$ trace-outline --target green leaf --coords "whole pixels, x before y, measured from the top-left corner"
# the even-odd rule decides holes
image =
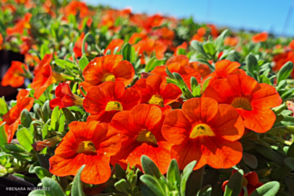
[[[121,179],[126,177],[126,171],[118,164],[116,164],[115,167],[115,176],[117,179]]]
[[[43,59],[46,54],[50,54],[50,50],[47,43],[45,43],[41,45],[40,54],[41,59]]]
[[[69,61],[60,59],[57,59],[54,61],[55,63],[56,64],[62,68],[65,68],[63,69],[67,68],[72,69],[76,67],[77,66],[73,63]]]
[[[82,44],[82,56],[85,56],[86,55],[86,51],[85,44],[86,46],[86,41],[89,35],[91,35],[89,31],[84,37]]]
[[[44,123],[46,123],[49,119],[49,118],[51,115],[51,111],[49,101],[48,99],[44,104],[42,108],[42,115]]]
[[[4,99],[4,97],[0,98],[0,117],[7,113],[8,111],[8,107]]]
[[[65,194],[59,184],[54,180],[50,178],[46,177],[45,176],[42,180],[42,182],[45,193],[46,196],[65,196]]]
[[[8,144],[4,144],[4,146],[7,150],[12,151],[18,153],[26,153],[26,150],[20,145],[13,143],[6,143]]]
[[[204,51],[212,57],[214,57],[214,56],[216,52],[216,51],[213,44],[208,42],[209,43],[205,43],[203,46]]]
[[[5,152],[6,150],[4,146],[7,142],[7,135],[5,131],[5,126],[4,128],[5,124],[5,123],[1,125],[0,126],[0,146]]]
[[[59,124],[58,132],[62,133],[63,131],[64,133],[65,121],[66,120],[65,115],[63,115],[60,117]]]
[[[259,72],[259,68],[258,63],[256,58],[253,54],[249,54],[246,58],[245,60],[246,64],[247,71],[253,76],[257,75],[255,74]]]
[[[227,28],[226,30],[223,31],[217,38],[214,42],[215,42],[215,45],[216,51],[219,51],[221,48],[223,44],[225,37],[228,32]]]
[[[171,160],[167,173],[167,179],[170,183],[175,184],[175,186],[179,188],[181,180],[181,178],[179,168],[176,160],[174,159],[172,160]]]
[[[62,108],[62,110],[66,119],[69,125],[72,121],[75,121],[76,120],[74,116],[71,111],[66,108]]]
[[[271,181],[273,182],[269,182],[256,189],[253,193],[250,194],[250,196],[275,196],[278,191],[280,187],[280,186],[279,182],[275,181]]]
[[[144,155],[142,156],[141,157],[141,161],[143,170],[145,174],[148,174],[157,178],[157,179],[161,179],[160,178],[162,175],[159,170],[155,163],[148,157],[149,156]]]
[[[242,159],[245,163],[247,165],[251,168],[256,169],[258,165],[258,162],[256,157],[255,156],[244,152],[243,155]]]
[[[180,186],[181,196],[186,196],[186,188],[188,179],[194,168],[197,162],[195,161],[193,161],[187,165],[184,169],[182,175],[181,184]]]
[[[27,109],[23,109],[25,110],[22,110],[21,115],[21,123],[24,127],[29,128],[32,121],[32,117],[31,116]]]
[[[28,129],[24,128],[23,128],[19,130],[18,129],[16,136],[17,134],[17,138],[20,144],[29,152],[34,149],[33,148],[32,145],[34,141],[33,142],[33,137]]]
[[[116,189],[117,190],[123,193],[130,194],[129,191],[129,185],[125,179],[122,179],[120,180],[114,184],[114,185]]]
[[[83,71],[85,67],[89,64],[89,62],[86,56],[84,56],[80,59],[79,60],[79,64],[81,71]]]
[[[164,191],[159,183],[156,179],[156,178],[150,175],[146,174],[145,174],[141,176],[140,179],[146,186],[152,190],[156,196],[166,196],[165,192]]]
[[[147,63],[145,67],[145,72],[147,72],[151,71],[151,65],[154,64],[152,63],[156,61],[156,57],[152,57]]]
[[[181,76],[181,75],[175,72],[176,73],[173,73],[175,79],[177,84],[182,91],[183,96],[188,99],[193,97],[193,96],[191,92],[188,88],[187,85]]]
[[[208,77],[203,83],[202,88],[202,93],[204,93],[208,85],[211,78],[212,77]]]
[[[287,79],[291,73],[293,69],[293,64],[290,60],[289,62],[285,63],[282,67],[277,74],[277,83],[278,83],[283,80]]]
[[[82,165],[78,172],[77,173],[74,179],[71,191],[72,196],[83,196],[86,194],[84,194],[82,185],[81,180],[81,174],[86,165]]]
[[[225,191],[224,196],[239,196],[240,193],[242,189],[242,185],[243,177],[244,173],[243,170],[238,170],[231,176],[227,185],[225,188]]]
[[[60,116],[59,106],[58,106],[54,108],[51,116],[51,121],[50,126],[54,131],[57,127],[57,124],[59,120]]]
[[[133,47],[128,43],[126,43],[122,48],[121,52],[122,50],[123,59],[128,61],[132,63],[134,63],[136,59],[136,56],[134,47]]]
[[[207,59],[209,59],[209,58],[204,49],[201,43],[195,40],[194,39],[191,43],[192,48],[193,48]]]
[[[28,196],[45,196],[45,190],[39,189],[35,190],[32,190],[34,191],[30,192]]]
[[[45,177],[47,177],[51,178],[52,176],[52,174],[46,169],[40,166],[36,166],[35,168],[34,166],[34,171],[40,180],[41,180]]]
[[[211,185],[206,185],[206,186],[199,190],[197,194],[197,196],[211,196],[212,189]]]
[[[294,170],[294,158],[290,157],[288,157],[283,160],[285,164],[286,165],[293,170]]]
[[[202,183],[204,172],[204,167],[201,168],[197,170],[193,170],[190,175],[186,184],[186,188],[185,193],[186,196],[195,196],[200,189],[202,185]]]

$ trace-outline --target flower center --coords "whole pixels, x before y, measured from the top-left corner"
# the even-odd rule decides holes
[[[251,104],[249,100],[249,99],[242,97],[238,97],[234,99],[231,104],[234,108],[241,108],[245,110],[251,111],[252,109]]]
[[[108,102],[106,106],[105,111],[112,111],[114,110],[119,111],[123,111],[123,107],[120,102],[115,101],[111,101],[109,102]]]
[[[77,153],[81,153],[89,155],[95,155],[96,153],[96,149],[94,143],[91,141],[83,141],[78,144]]]
[[[115,79],[115,76],[113,74],[109,73],[108,73],[104,75],[103,80],[104,82],[109,81],[113,81],[114,83]]]
[[[215,135],[211,128],[207,125],[205,124],[199,124],[195,126],[192,130],[189,137],[192,139],[194,139],[200,136],[213,136]]]
[[[149,104],[153,104],[158,105],[161,107],[164,107],[164,102],[162,96],[158,95],[153,95],[149,101],[148,102]]]
[[[148,130],[142,130],[142,132],[141,130],[136,138],[137,141],[141,143],[145,143],[149,144],[153,146],[157,146],[157,142],[156,138],[152,132]]]

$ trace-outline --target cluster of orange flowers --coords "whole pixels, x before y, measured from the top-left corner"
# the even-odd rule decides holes
[[[162,59],[167,50],[172,51],[174,56],[167,60],[165,65],[156,66],[150,73],[141,73],[140,79],[134,80],[136,72],[131,62],[123,60],[123,56],[118,54],[125,42],[121,39],[113,39],[104,51],[101,57],[96,57],[84,68],[80,79],[84,81],[79,83],[80,95],[74,94],[71,90],[69,85],[71,76],[56,72],[51,65],[54,58],[53,54],[46,54],[34,69],[34,77],[30,87],[34,90],[35,99],[39,99],[48,87],[53,84],[59,84],[55,90],[55,98],[50,101],[50,108],[63,108],[73,106],[81,106],[89,115],[86,122],[72,122],[69,126],[69,131],[55,150],[55,155],[50,158],[50,172],[58,176],[75,175],[82,165],[87,164],[81,175],[82,181],[92,184],[100,184],[106,182],[111,176],[111,166],[118,164],[125,169],[128,165],[143,169],[140,161],[141,155],[146,155],[152,159],[162,174],[166,173],[171,160],[176,159],[181,170],[191,161],[196,160],[195,170],[207,165],[217,169],[230,168],[239,163],[243,155],[243,149],[239,140],[250,131],[265,133],[271,129],[276,119],[275,113],[270,109],[281,104],[282,100],[275,88],[267,84],[259,83],[240,68],[240,63],[227,60],[220,60],[215,63],[215,69],[212,73],[207,65],[196,62],[191,62],[187,56],[178,54],[179,49],[187,49],[189,43],[185,42],[178,46],[172,45],[175,35],[174,31],[166,27],[154,28],[162,25],[164,21],[169,21],[173,25],[178,24],[176,19],[164,17],[158,14],[152,16],[133,14],[128,10],[108,10],[103,16],[100,25],[106,26],[114,32],[118,30],[114,24],[117,17],[125,17],[129,19],[131,24],[141,28],[140,32],[132,34],[128,41],[140,56],[141,64],[146,64],[146,55],[150,57],[154,52],[157,59]],[[20,123],[20,116],[23,109],[29,110],[33,107],[34,98],[30,98],[28,90],[21,90],[17,97],[17,103],[8,113],[4,115],[1,124],[5,122],[5,130],[10,143]],[[168,82],[167,68],[172,73],[178,73],[183,79],[189,89],[193,90],[190,81],[194,77],[201,86],[210,77],[208,86],[201,93],[201,97],[185,100],[181,97],[182,91],[177,85]],[[24,79],[27,75],[28,66],[19,62],[13,62],[2,81],[2,85],[17,87],[24,83]],[[274,57],[274,71],[278,71],[287,61],[294,61],[294,42],[293,40],[287,52]],[[78,13],[81,18],[88,16],[88,7],[82,2],[72,1],[63,11],[69,15]],[[203,41],[207,31],[215,38],[219,35],[214,25],[208,25],[207,28],[199,28],[191,40]],[[22,33],[25,28],[29,28],[30,13],[21,20],[12,28],[7,28],[7,34]],[[82,47],[85,34],[82,33],[72,49],[76,57],[83,57]],[[267,38],[267,33],[261,33],[252,38],[253,43],[264,42]],[[227,37],[224,45],[236,46],[240,40],[234,37]],[[29,39],[24,39],[23,52],[27,53],[31,43]],[[86,25],[91,25],[91,19]]]

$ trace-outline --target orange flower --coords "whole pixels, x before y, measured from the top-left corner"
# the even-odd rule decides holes
[[[129,40],[130,45],[131,44],[135,44],[139,41],[141,40],[145,40],[149,38],[148,37],[146,33],[142,32],[138,33],[133,33]]]
[[[72,93],[70,87],[68,83],[60,83],[57,87],[55,91],[56,98],[51,100],[50,103],[50,108],[52,109],[57,106],[61,109],[65,107],[68,107],[76,105],[77,106],[83,106],[83,99],[80,97]]]
[[[82,55],[82,48],[83,40],[85,36],[85,34],[86,33],[82,32],[79,38],[75,44],[73,50],[75,54],[75,57],[81,57]],[[85,43],[85,47],[86,49],[88,45],[86,44],[88,43]]]
[[[110,122],[115,113],[125,110],[129,110],[136,105],[140,103],[140,97],[139,93],[135,90],[130,88],[125,89],[125,85],[121,82],[112,82],[108,81],[98,86],[92,87],[88,92],[83,102],[83,106],[86,111],[91,114],[87,120],[90,121],[94,121],[106,122],[106,123]]]
[[[0,34],[0,51],[2,47],[1,46],[3,43],[3,37],[1,33]]]
[[[263,185],[263,183],[259,182],[259,179],[257,173],[254,171],[248,173],[243,176],[242,187],[246,187],[248,192],[248,195],[250,196],[250,194],[254,192],[257,188]],[[228,182],[228,180],[224,182],[222,186],[223,191],[225,191],[225,187],[227,186]],[[244,190],[242,189],[240,194],[238,195],[240,196],[244,196]],[[238,171],[236,170],[235,170],[231,173],[233,174]]]
[[[53,56],[52,54],[45,54],[45,55],[41,61],[40,61],[38,65],[36,65],[34,71],[34,75],[37,75],[40,70],[47,65],[51,65],[50,64],[52,60]]]
[[[35,143],[32,144],[34,150],[38,152],[42,150],[46,147],[52,147],[56,145],[61,139],[59,136],[54,136],[54,137],[46,139],[43,141],[39,141]]]
[[[167,105],[172,103],[178,99],[182,93],[180,89],[180,88],[173,84],[167,84],[166,82],[166,78],[160,74],[155,74],[157,75],[152,75],[146,78],[142,78],[136,82],[136,84],[131,88],[133,88],[137,91],[138,91],[141,97],[141,103],[146,103],[158,105],[158,106],[163,107]]]
[[[84,2],[77,1],[73,0],[75,1],[71,1],[65,8],[65,12],[66,16],[72,15],[76,16],[78,12],[79,13],[79,17],[82,18],[87,16],[89,12],[89,10],[87,6]]]
[[[55,151],[55,155],[49,159],[50,164],[50,168],[49,170],[52,174],[63,177],[70,175],[76,175],[80,167],[85,164],[86,165],[81,174],[81,180],[86,183],[93,184],[100,184],[105,182],[111,177],[111,169],[109,164],[111,156],[115,155],[119,151],[121,142],[120,141],[120,136],[114,131],[109,129],[108,124],[104,123],[100,124],[97,122],[80,122],[74,121],[69,126],[69,132],[65,136]]]
[[[233,47],[237,45],[239,40],[238,39],[237,37],[226,37],[224,41],[224,45]]]
[[[144,53],[145,53],[150,57],[152,52],[154,51],[156,56],[158,59],[162,59],[164,56],[165,51],[167,50],[167,46],[162,43],[161,41],[157,40],[149,39],[145,39],[147,40],[142,40],[138,42],[138,43],[134,45],[135,50],[141,55],[141,64],[145,64],[145,62]]]
[[[268,33],[267,32],[264,32],[257,34],[253,36],[252,37],[252,41],[255,43],[261,42],[265,42],[266,41],[268,37]]]
[[[266,132],[271,129],[276,119],[275,115],[271,108],[278,106],[282,103],[282,100],[277,92],[275,88],[267,84],[260,84],[249,76],[245,75],[241,75],[231,75],[224,79],[219,79],[211,82],[204,92],[203,97],[209,97],[213,98],[219,103],[223,103],[231,105],[235,108],[243,119],[245,127],[254,131],[258,133],[262,133]]]
[[[289,51],[287,52],[275,55],[273,58],[274,63],[275,63],[273,67],[273,71],[278,72],[283,66],[283,65],[289,61],[293,62],[294,64],[294,51]],[[291,77],[294,78],[294,71],[291,72]]]
[[[24,83],[25,76],[24,78],[25,71],[23,70],[23,66],[26,70],[28,69],[26,65],[18,61],[12,61],[10,68],[7,71],[3,77],[1,84],[3,86],[7,86],[9,85],[16,88],[22,86]]]
[[[28,52],[31,48],[33,44],[32,43],[32,39],[31,37],[23,36],[22,35],[21,39],[23,42],[20,46],[20,53],[23,54],[27,54]]]
[[[166,173],[171,160],[170,153],[170,146],[165,140],[162,135],[161,130],[162,125],[164,117],[160,108],[154,105],[141,104],[136,106],[129,111],[125,111],[117,113],[113,118],[110,125],[110,131],[118,131],[121,137],[122,144],[120,150],[111,160],[111,164],[119,163],[124,169],[129,163],[131,167],[134,166],[142,170],[141,163],[140,159],[142,155],[145,155],[152,159],[159,169],[162,174]]]
[[[160,74],[164,76],[167,76],[166,72],[166,68],[168,68],[171,73],[175,73],[175,72],[181,75],[183,79],[187,85],[189,89],[191,88],[191,84],[190,83],[191,77],[195,77],[199,84],[201,81],[201,77],[199,73],[194,69],[190,67],[186,66],[181,66],[181,64],[177,62],[174,63],[172,63],[166,66],[159,66],[155,67],[155,69],[150,73],[156,73]]]
[[[104,53],[105,55],[106,53],[109,49],[111,53],[109,54],[113,54],[116,47],[118,47],[118,48],[117,52],[119,52],[124,43],[124,40],[120,39],[113,39],[109,44],[105,50]]]
[[[91,87],[96,86],[104,82],[109,81],[120,81],[124,83],[126,87],[127,86],[131,83],[135,74],[135,71],[132,64],[125,60],[121,60],[123,59],[122,55],[106,55],[108,56],[98,57],[94,58],[85,68],[83,71],[83,74],[85,81],[81,83],[81,87],[82,85],[86,91],[89,91]]]
[[[215,25],[211,24],[208,24],[207,26],[210,30],[211,35],[215,38],[219,37],[218,36],[218,31]]]
[[[194,34],[190,42],[191,45],[191,41],[195,40],[201,42],[204,40],[204,36],[206,33],[206,29],[203,27],[202,27],[198,29],[196,34]]]
[[[176,62],[180,63],[183,66],[187,66],[192,68],[200,74],[202,78],[203,78],[210,74],[211,73],[210,68],[206,65],[201,63],[195,62],[189,62],[189,60],[187,56],[183,55],[178,55],[173,57],[168,60],[167,59],[166,65],[169,65]]]
[[[8,143],[10,143],[21,121],[20,116],[23,109],[27,109],[29,112],[32,107],[34,102],[34,99],[29,97],[29,91],[23,89],[21,90],[20,90],[16,98],[17,98],[17,104],[13,107],[4,115],[3,116],[3,122],[6,122],[5,127],[6,125],[5,130],[7,135]]]
[[[32,16],[32,14],[30,13],[26,13],[24,17],[24,19],[19,20],[15,25],[14,27],[8,27],[6,30],[7,35],[12,35],[17,33],[22,34],[23,34],[24,29],[30,29],[31,27],[29,23]]]
[[[218,79],[225,78],[230,75],[237,74],[242,74],[246,75],[246,73],[242,70],[237,68],[239,68],[240,67],[240,63],[236,62],[232,62],[229,60],[220,60],[222,61],[218,61],[215,65],[215,71],[206,77],[211,77],[210,82],[211,82]]]
[[[179,168],[182,169],[192,161],[196,160],[197,162],[194,170],[198,169],[207,164],[216,169],[229,168],[239,163],[242,157],[242,145],[237,140],[242,137],[244,130],[242,119],[232,106],[224,104],[218,104],[214,99],[208,98],[194,98],[186,101],[183,105],[182,110],[178,109],[172,111],[168,113],[163,124],[162,131],[163,136],[169,143],[173,145],[171,149],[171,157],[176,159],[179,165]]]
[[[32,89],[36,90],[35,91],[34,95],[37,100],[51,84],[58,82],[62,82],[67,80],[64,77],[63,79],[63,74],[58,73],[52,70],[51,66],[48,64],[45,65],[45,66],[40,69],[33,80],[33,81],[31,84]]]

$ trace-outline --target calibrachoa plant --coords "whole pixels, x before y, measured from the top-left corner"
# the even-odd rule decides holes
[[[294,55],[294,40],[290,38],[277,38],[265,32],[255,34],[219,29],[211,24],[197,24],[191,19],[178,19],[157,14],[153,15],[134,13],[130,9],[116,10],[101,6],[93,7],[79,1],[31,0],[16,1],[2,0],[0,16],[0,49],[4,51],[10,50],[24,55],[24,62],[13,61],[1,81],[2,86],[20,87],[16,100],[7,103],[4,98],[0,98],[0,176],[21,179],[32,186],[39,187],[28,195],[64,195],[170,196],[275,196],[294,195],[294,102],[294,73],[293,69]]]

